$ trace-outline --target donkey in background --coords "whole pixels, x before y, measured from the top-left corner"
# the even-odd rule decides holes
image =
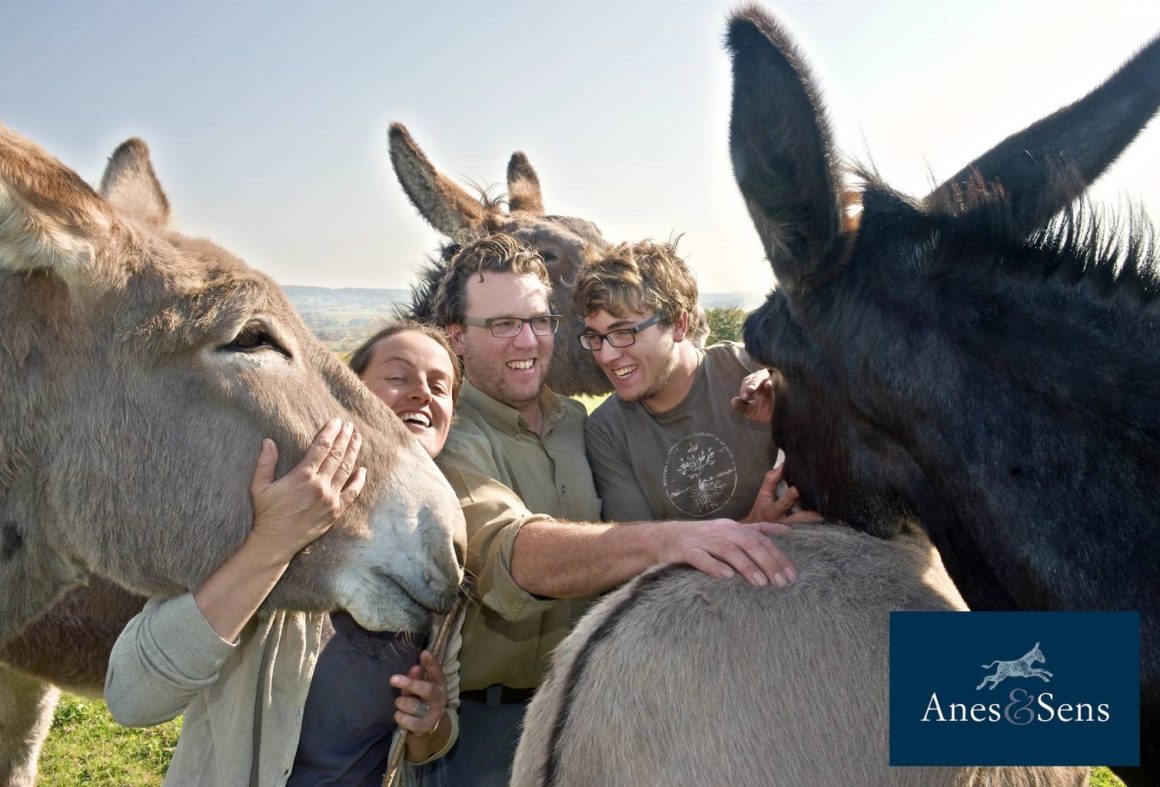
[[[730,140],[735,175],[780,285],[745,324],[750,354],[781,371],[774,432],[789,456],[787,470],[808,506],[881,536],[919,525],[926,530],[972,609],[1137,609],[1142,613],[1141,768],[1117,769],[1129,784],[1160,784],[1160,582],[1154,566],[1160,539],[1160,501],[1153,491],[1160,466],[1160,287],[1148,229],[1134,224],[1119,242],[1106,236],[1088,210],[1068,207],[1132,140],[1160,106],[1160,39],[1153,42],[1089,96],[1008,138],[920,201],[908,199],[864,169],[860,193],[845,190],[818,92],[802,59],[778,24],[754,7],[735,16],[727,35],[735,72]],[[709,781],[736,783],[895,784],[911,779],[911,769],[886,769],[885,656],[861,660],[864,649],[877,647],[888,609],[920,608],[907,586],[921,579],[897,554],[897,569],[835,528],[825,543],[801,528],[782,543],[800,571],[791,592],[749,593],[735,583],[699,583],[670,568],[638,580],[602,603],[558,650],[553,673],[530,707],[516,762],[518,785],[690,782],[716,756]],[[827,684],[856,658],[880,690]],[[918,783],[972,783],[972,774],[947,772]],[[862,627],[841,626],[838,605],[861,614]],[[827,575],[826,560],[850,563],[849,574]],[[992,776],[995,783],[1038,776],[1011,772]]]
[[[354,422],[365,438],[361,456],[370,476],[363,493],[326,535],[294,559],[267,601],[270,606],[307,610],[346,609],[368,629],[425,630],[431,612],[448,609],[461,582],[466,533],[456,498],[441,474],[394,415],[310,333],[273,282],[208,241],[186,238],[168,229],[169,204],[154,175],[144,143],[132,139],[113,153],[99,193],[32,143],[0,126],[0,411],[0,644],[16,665],[59,680],[104,682],[92,666],[107,659],[109,634],[119,629],[137,602],[104,586],[74,592],[66,605],[22,632],[22,628],[91,574],[107,577],[137,593],[172,595],[199,585],[241,543],[253,523],[248,484],[262,436],[278,444],[280,474],[299,462],[319,425],[338,414]],[[37,679],[0,667],[0,784],[32,784],[37,754],[54,702],[54,694]],[[103,614],[117,619],[96,638],[74,643],[85,652],[55,651],[72,620],[88,632]],[[94,604],[89,592],[118,605]]]
[[[524,153],[513,152],[507,167],[507,211],[503,211],[503,201],[483,196],[477,200],[449,178],[437,171],[401,123],[391,125],[389,140],[390,157],[400,184],[417,211],[433,227],[453,243],[420,271],[419,280],[412,288],[411,304],[403,310],[406,316],[426,322],[433,321],[432,301],[447,260],[441,259],[458,245],[493,232],[509,233],[542,254],[556,293],[551,306],[563,316],[561,340],[557,340],[547,383],[554,391],[567,395],[608,393],[612,387],[588,351],[583,350],[573,338],[583,329],[583,321],[569,295],[575,273],[582,261],[611,248],[595,224],[580,218],[546,214],[538,177]],[[698,344],[704,341],[709,330],[703,317],[694,333]]]

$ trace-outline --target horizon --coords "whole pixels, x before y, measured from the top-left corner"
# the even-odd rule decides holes
[[[705,292],[766,292],[774,281],[733,179],[727,149],[730,68],[720,41],[733,0],[677,0],[665,13],[603,1],[547,7],[525,1],[490,9],[439,2],[419,8],[352,1],[341,6],[207,3],[162,8],[132,0],[105,4],[17,5],[6,11],[0,62],[14,78],[0,84],[1,119],[95,184],[108,154],[129,135],[145,139],[182,232],[211,238],[284,285],[403,289],[440,239],[407,202],[386,159],[386,131],[390,121],[404,122],[438,169],[462,182],[496,183],[514,150],[524,150],[541,178],[548,212],[590,218],[612,242],[683,235],[681,249]],[[827,101],[837,146],[848,157],[874,164],[890,185],[918,196],[1000,140],[1093,89],[1160,30],[1160,3],[1123,0],[1060,6],[1043,0],[946,5],[902,0],[881,7],[789,0],[778,5],[778,17],[797,40]],[[1154,122],[1090,192],[1094,203],[1121,209],[1127,199],[1160,216],[1160,134]]]
[[[397,293],[408,297],[411,290],[407,287],[368,287],[350,286],[332,287],[323,285],[279,284],[285,290],[324,290],[330,292],[341,292],[352,291],[362,293]],[[698,295],[699,300],[707,298],[719,301],[725,298],[736,296],[738,308],[754,308],[765,300],[764,294],[757,294],[744,290],[725,290],[703,291],[699,289]],[[747,302],[752,303],[752,307],[746,306]]]

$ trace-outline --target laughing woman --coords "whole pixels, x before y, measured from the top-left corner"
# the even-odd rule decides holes
[[[366,631],[343,612],[331,616],[335,633],[320,657],[306,705],[303,726],[290,787],[339,784],[379,786],[392,742],[394,724],[407,730],[406,761],[423,764],[444,755],[457,739],[459,620],[442,666],[424,649],[420,654],[415,644],[394,634]],[[365,341],[351,356],[350,365],[370,390],[398,415],[431,457],[438,455],[447,439],[461,383],[458,361],[443,331],[437,328],[404,321],[388,326]]]

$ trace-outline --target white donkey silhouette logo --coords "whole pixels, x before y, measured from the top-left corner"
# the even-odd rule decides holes
[[[1047,670],[1034,667],[1034,662],[1041,662],[1045,663],[1046,659],[1037,642],[1031,650],[1018,659],[1007,661],[997,660],[981,667],[986,670],[997,664],[996,673],[986,676],[983,680],[975,689],[980,690],[990,682],[989,689],[993,690],[999,683],[1008,677],[1039,677],[1045,682],[1049,682],[1053,674]]]

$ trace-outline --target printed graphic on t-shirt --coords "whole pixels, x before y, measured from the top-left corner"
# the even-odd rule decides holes
[[[721,439],[708,432],[695,432],[685,437],[670,447],[663,470],[662,481],[666,495],[675,508],[692,517],[701,517],[714,513],[730,501],[737,487],[738,473],[734,453]]]

